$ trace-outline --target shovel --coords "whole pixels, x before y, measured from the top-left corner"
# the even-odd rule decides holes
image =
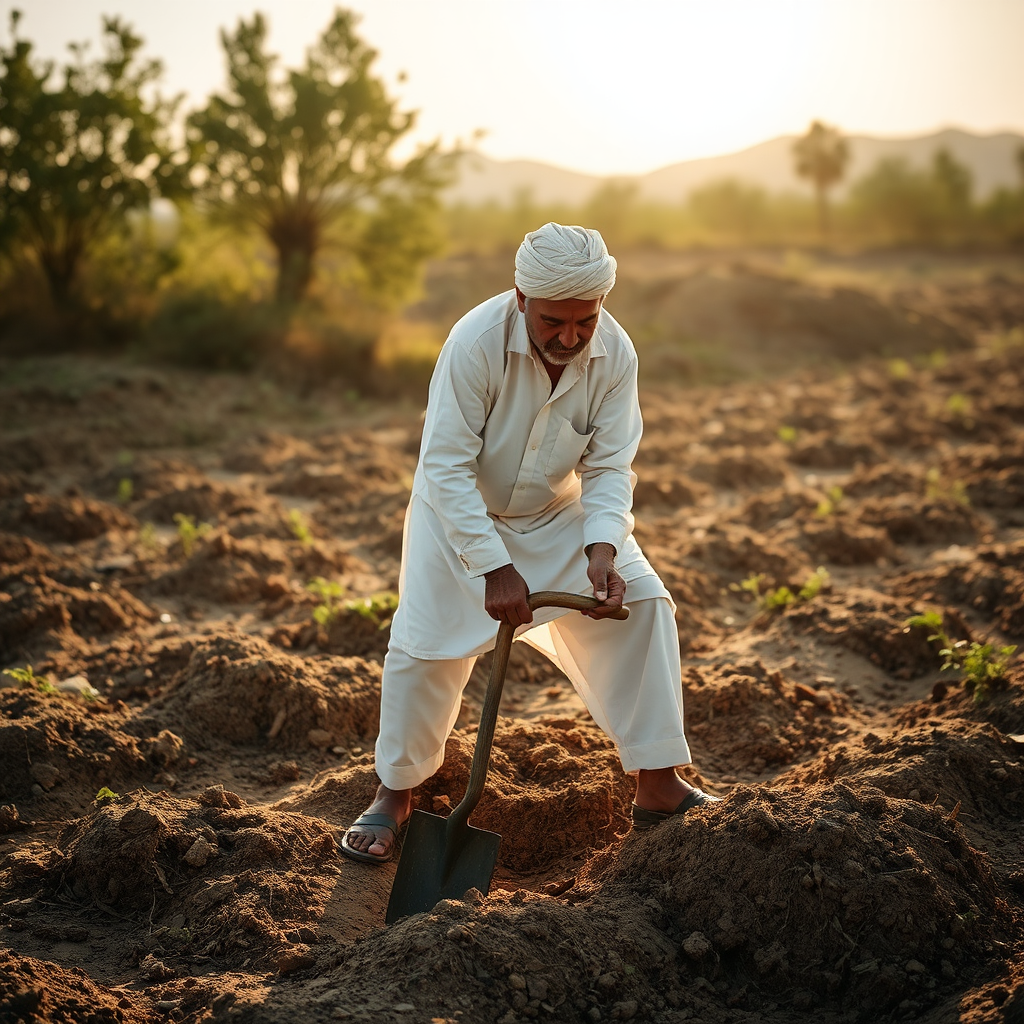
[[[385,920],[389,924],[405,916],[430,910],[443,899],[459,899],[471,888],[488,893],[499,850],[500,835],[470,826],[467,821],[478,802],[484,788],[504,679],[515,628],[503,622],[498,631],[490,675],[485,695],[466,794],[447,818],[416,809],[412,813],[393,885]],[[531,610],[551,606],[583,611],[598,607],[596,599],[569,593],[545,591],[530,595],[528,602]],[[624,607],[609,618],[627,619],[629,609]]]

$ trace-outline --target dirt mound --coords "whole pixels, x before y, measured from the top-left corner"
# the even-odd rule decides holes
[[[990,939],[1004,937],[1011,922],[997,899],[986,857],[971,847],[961,826],[940,809],[891,798],[869,784],[835,783],[782,791],[762,787],[739,789],[724,806],[672,822],[660,836],[638,836],[594,871],[593,881],[602,887],[601,902],[620,889],[623,899],[654,898],[659,908],[651,913],[681,945],[686,972],[726,980],[739,1005],[756,1006],[766,995],[777,995],[799,1010],[821,1005],[885,1013],[910,998],[920,1008],[936,1000],[929,980],[971,973]]]
[[[998,822],[1004,819],[1019,819],[1024,809],[1024,768],[1020,763],[1020,746],[990,726],[962,721],[924,723],[880,737],[870,732],[863,737],[863,747],[839,744],[813,763],[794,769],[788,781],[798,784],[837,780],[877,787],[888,796],[924,805],[931,811],[955,817],[963,813],[964,820]]]
[[[43,573],[35,574],[18,569],[11,573],[0,576],[4,591],[0,596],[0,656],[6,662],[10,658],[24,659],[26,654],[64,645],[81,646],[82,637],[93,637],[122,632],[152,619],[153,615],[149,608],[114,581],[106,592],[96,580],[84,586],[66,585]]]
[[[930,569],[909,573],[893,581],[893,593],[899,596],[909,597],[920,603],[956,604],[963,608],[965,615],[980,614],[992,619],[1000,630],[1011,638],[1024,638],[1024,542],[1008,546],[1001,545],[979,548],[972,552],[952,552],[961,559]]]
[[[787,765],[820,749],[847,730],[840,716],[851,712],[848,697],[826,687],[815,689],[788,680],[780,671],[767,669],[759,658],[742,663],[690,668],[684,677],[684,700],[688,734],[702,754],[700,763],[707,765],[709,757],[728,774],[744,769],[760,772],[768,765]]]
[[[765,586],[786,586],[798,590],[814,567],[796,547],[770,541],[762,535],[743,526],[726,523],[711,525],[701,536],[695,533],[687,562],[717,574],[721,588],[754,575],[763,574]]]
[[[119,788],[149,779],[162,763],[152,743],[142,743],[124,730],[131,716],[125,706],[112,707],[102,700],[85,701],[77,697],[60,693],[45,695],[33,689],[0,688],[0,803],[15,802],[33,818],[80,812],[89,806],[101,787]]]
[[[11,532],[26,534],[45,541],[60,541],[73,543],[98,537],[112,530],[131,530],[137,528],[137,522],[121,509],[92,499],[68,496],[58,497],[34,494],[28,494],[0,506],[0,527]]]
[[[202,749],[222,741],[231,744],[269,744],[275,748],[299,749],[320,748],[374,736],[378,725],[380,665],[357,658],[300,659],[260,640],[241,636],[222,636],[195,646],[188,663],[169,686],[169,692],[151,705],[150,712],[155,719],[183,735]]]
[[[885,457],[883,450],[876,444],[869,440],[850,440],[835,436],[831,433],[818,433],[796,441],[789,452],[789,460],[796,466],[826,470],[849,469],[859,466],[871,466],[882,462]]]
[[[94,900],[128,914],[141,928],[152,922],[155,939],[170,952],[187,945],[195,953],[233,962],[246,955],[261,964],[272,962],[292,931],[315,920],[315,909],[325,901],[329,884],[324,868],[337,856],[335,841],[328,825],[309,817],[246,807],[237,795],[212,786],[195,801],[137,793],[110,802],[64,830],[43,882],[56,889],[66,887],[79,899]]]
[[[851,521],[848,517],[841,516],[820,520],[808,520],[799,527],[787,532],[784,537],[807,551],[813,561],[848,566],[872,564],[881,565],[899,561],[898,552],[885,531]]]
[[[115,994],[94,983],[82,969],[66,969],[55,963],[16,955],[7,950],[0,950],[0,1020],[5,1024],[42,1021],[64,1024],[86,1020],[93,1024],[148,1024],[152,1019],[148,1001],[134,993],[128,994],[121,989]]]
[[[843,593],[786,609],[779,620],[798,632],[811,633],[828,643],[840,645],[865,657],[888,673],[902,679],[914,678],[926,672],[938,670],[941,663],[934,645],[927,641],[928,629],[906,627],[906,620],[919,610],[911,606],[903,605],[873,590],[850,586]],[[959,636],[971,634],[969,628],[951,609],[946,616],[947,627]]]
[[[413,1006],[434,1013],[466,996],[484,1019],[511,1020],[547,1005],[559,1020],[682,1019],[655,1015],[670,1008],[719,1020],[734,1019],[736,1013],[778,1010],[884,1012],[918,1010],[942,1000],[948,979],[970,977],[993,938],[1005,939],[1010,922],[1000,904],[984,857],[970,847],[960,826],[935,809],[888,798],[876,788],[818,784],[793,794],[762,787],[740,789],[722,806],[666,822],[651,836],[634,835],[595,858],[568,904],[519,892],[506,901],[443,901],[430,914],[414,916],[331,958],[330,980],[378,1005],[381,996],[367,992],[367,975]]]
[[[217,522],[247,513],[256,512],[260,506],[269,504],[264,496],[248,488],[232,486],[204,479],[194,483],[185,483],[170,489],[164,489],[156,496],[143,501],[135,510],[139,518],[169,524],[175,522],[175,516],[179,514],[190,516],[197,522]]]
[[[261,431],[231,444],[224,453],[222,463],[226,470],[242,473],[271,474],[282,470],[295,468],[303,463],[316,461],[317,449],[305,440],[273,431]]]
[[[857,512],[860,521],[869,525],[883,528],[895,543],[927,545],[952,544],[971,544],[982,538],[989,529],[982,519],[967,505],[957,500],[903,495],[899,497],[873,498],[865,501]]]

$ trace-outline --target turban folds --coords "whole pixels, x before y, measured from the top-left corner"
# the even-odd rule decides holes
[[[525,296],[555,300],[572,298],[591,299],[605,296],[615,283],[617,262],[609,253],[603,239],[598,231],[581,227],[550,223],[526,235],[516,254],[515,285]]]

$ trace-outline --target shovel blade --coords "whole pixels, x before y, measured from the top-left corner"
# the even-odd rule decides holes
[[[459,899],[472,887],[487,895],[497,859],[501,836],[495,833],[465,825],[449,837],[446,818],[415,809],[411,815],[392,889],[385,920],[389,924],[405,916],[430,910],[443,899]]]

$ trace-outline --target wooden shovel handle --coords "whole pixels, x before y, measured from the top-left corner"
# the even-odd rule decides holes
[[[449,816],[447,822],[447,834],[451,836],[453,831],[463,826],[479,800],[485,785],[497,716],[502,694],[505,674],[516,627],[502,622],[498,630],[490,674],[481,715],[466,794]],[[601,603],[593,598],[566,592],[542,591],[530,595],[528,601],[531,611],[544,607],[559,607],[582,611],[595,608]],[[629,615],[629,608],[624,606],[607,618],[625,620]]]

